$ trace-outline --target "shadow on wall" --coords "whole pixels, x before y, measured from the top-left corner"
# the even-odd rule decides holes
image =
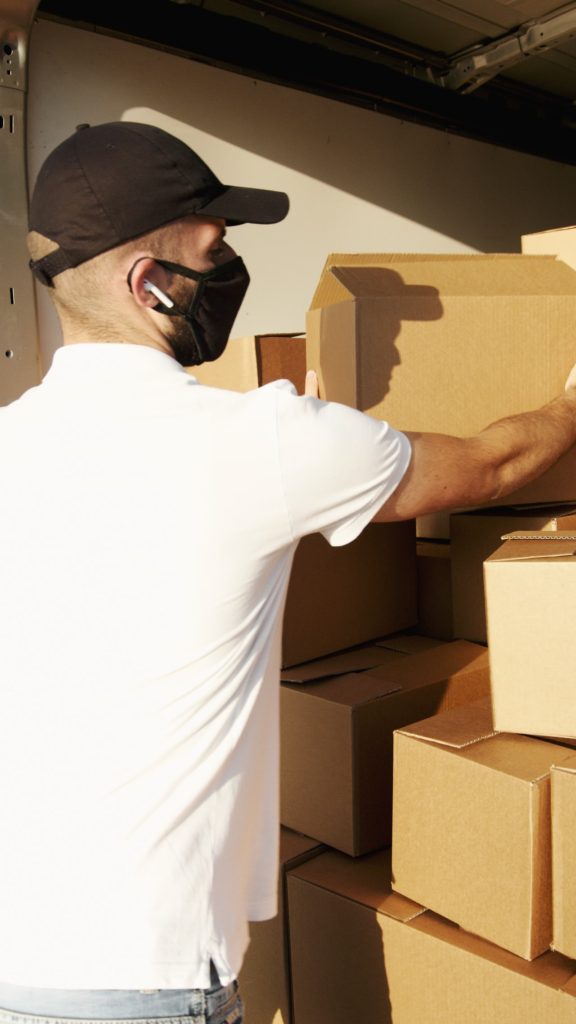
[[[576,168],[409,123],[319,97],[233,75],[223,104],[221,89],[203,91],[202,100],[191,112],[189,100],[177,89],[171,94],[169,108],[162,110],[156,95],[152,106],[166,115],[274,163],[313,178],[333,188],[433,230],[481,252],[519,252],[521,234],[573,223],[573,213],[568,207],[567,193],[576,186]],[[555,187],[560,180],[566,187]]]
[[[349,317],[343,315],[343,304],[339,302],[324,308],[320,336],[319,365],[326,368],[324,383],[327,394],[339,394],[341,383],[329,380],[331,370],[340,376],[347,356],[355,361],[349,372],[356,373],[356,398],[362,395],[361,409],[371,409],[379,405],[391,389],[394,367],[401,364],[400,352],[395,343],[401,332],[403,321],[431,322],[443,317],[443,308],[437,288],[423,284],[407,284],[398,272],[386,268],[370,266],[332,266],[331,273],[345,290],[347,298],[353,298],[352,325]],[[324,346],[334,349],[342,338],[342,359],[323,359]],[[352,338],[362,338],[362,346],[360,359]]]
[[[334,235],[339,231],[341,215],[345,227],[355,227],[347,220],[346,199],[352,196],[481,252],[519,251],[521,233],[572,223],[576,168],[504,149],[278,85],[263,82],[121,40],[39,19],[33,31],[30,76],[32,158],[31,174],[52,144],[67,136],[77,122],[128,119],[166,119],[206,134],[207,139],[238,147],[233,172],[239,180],[254,169],[250,158],[244,167],[242,151],[269,161],[272,187],[282,188],[280,169],[289,168],[336,190],[322,209],[322,229]],[[338,212],[338,191],[342,193],[342,213]]]

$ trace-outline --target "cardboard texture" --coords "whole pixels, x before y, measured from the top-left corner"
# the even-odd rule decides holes
[[[452,923],[428,911],[405,924],[386,917],[382,922],[385,967],[392,1011],[391,1021],[395,1024],[527,1024],[576,1024],[576,964],[558,953],[548,951],[530,963],[486,941],[471,935]]]
[[[414,520],[401,523],[369,524],[357,539],[346,545],[334,548],[318,533],[300,540],[293,563],[284,616],[282,654],[282,667],[287,667],[355,646],[412,626],[416,623],[416,561]]]
[[[416,547],[418,628],[421,633],[439,639],[449,641],[454,638],[453,621],[453,608],[450,545],[439,543],[418,541]]]
[[[246,1019],[252,1024],[291,1024],[293,1019],[292,1008],[292,992],[286,899],[286,872],[322,852],[324,848],[313,840],[286,829],[280,829],[280,868],[278,901],[279,913],[274,919],[250,923],[250,943],[239,976],[240,991],[245,1005]]]
[[[559,228],[528,234],[521,236],[521,244],[522,252],[529,255],[540,254],[555,255],[571,267],[576,270],[576,227],[571,226]]]
[[[328,258],[307,316],[307,365],[319,373],[321,396],[356,407],[403,430],[440,432],[462,436],[472,435],[499,418],[536,408],[562,393],[568,370],[573,362],[573,324],[576,318],[576,272],[553,256],[434,255],[334,254]],[[538,480],[497,503],[576,500],[576,453],[574,449]]]
[[[548,951],[531,963],[468,933],[457,926],[409,901],[402,905],[390,902],[390,875],[386,851],[352,861],[340,854],[326,853],[287,874],[291,941],[295,1024],[345,1024],[369,1022],[387,1024],[576,1024],[576,963],[557,953]]]
[[[392,1018],[385,964],[387,952],[383,945],[383,922],[389,919],[400,922],[407,921],[423,912],[420,906],[390,891],[390,851],[380,851],[368,857],[354,860],[333,852],[321,854],[315,861],[287,873],[287,881],[295,1024],[347,1024],[372,1021],[387,1024]],[[412,978],[412,984],[417,983],[411,971],[406,971]]]
[[[453,630],[455,636],[478,642],[487,642],[487,636],[483,568],[484,560],[500,546],[502,535],[517,531],[552,531],[576,529],[576,506],[544,505],[540,506],[488,508],[454,514],[450,517],[452,587],[453,609]]]
[[[552,936],[550,791],[550,768],[572,756],[568,749],[529,737],[494,733],[489,700],[452,710],[398,730],[394,738],[393,888],[466,929],[524,958],[532,960],[549,948]]]
[[[389,649],[399,651],[406,654],[417,654],[442,645],[443,641],[427,636],[415,633],[404,633],[390,636],[378,641],[376,646],[382,646]]]
[[[396,659],[367,671],[301,684],[281,685],[281,818],[283,825],[308,834],[340,851],[356,856],[381,848],[392,841],[392,762],[394,729],[445,708],[489,696],[488,655],[484,648],[465,642],[447,644],[407,657],[397,652]]]
[[[576,738],[576,703],[574,699],[574,666],[576,655],[576,633],[574,629],[574,609],[576,605],[576,532],[514,533],[485,561],[484,566],[488,635],[492,684],[492,698],[495,726],[499,731],[519,732],[542,736]]]
[[[223,354],[215,361],[189,368],[189,372],[202,384],[236,391],[245,392],[279,379],[288,379],[295,385],[299,394],[303,394],[306,369],[305,338],[294,334],[263,334],[254,336],[230,339]]]
[[[552,811],[552,836],[553,920],[553,948],[576,960],[576,756],[572,756],[560,765],[553,766],[551,773]]]

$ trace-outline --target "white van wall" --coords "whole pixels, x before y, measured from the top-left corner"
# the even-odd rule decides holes
[[[520,234],[575,222],[576,168],[441,132],[298,91],[258,81],[146,47],[40,18],[32,30],[28,105],[28,165],[31,185],[46,154],[81,123],[127,120],[151,122],[175,133],[195,148],[224,182],[284,190],[291,196],[291,214],[282,224],[268,227],[242,226],[229,231],[229,242],[243,254],[253,280],[232,334],[304,331],[306,311],[328,252],[495,252],[520,251]],[[60,341],[58,324],[44,288],[37,287],[41,350],[45,369]]]

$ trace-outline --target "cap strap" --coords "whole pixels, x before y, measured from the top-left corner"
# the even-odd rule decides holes
[[[49,287],[53,287],[53,277],[66,270],[70,269],[71,265],[66,255],[61,249],[57,249],[38,260],[30,260],[28,265],[38,280]]]

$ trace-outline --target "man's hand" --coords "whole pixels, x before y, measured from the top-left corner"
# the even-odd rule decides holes
[[[567,393],[571,393],[571,396],[576,397],[576,364],[570,372],[566,381],[565,390]]]
[[[313,370],[308,370],[306,374],[304,392],[305,396],[319,398],[319,393],[318,380],[316,372]]]

